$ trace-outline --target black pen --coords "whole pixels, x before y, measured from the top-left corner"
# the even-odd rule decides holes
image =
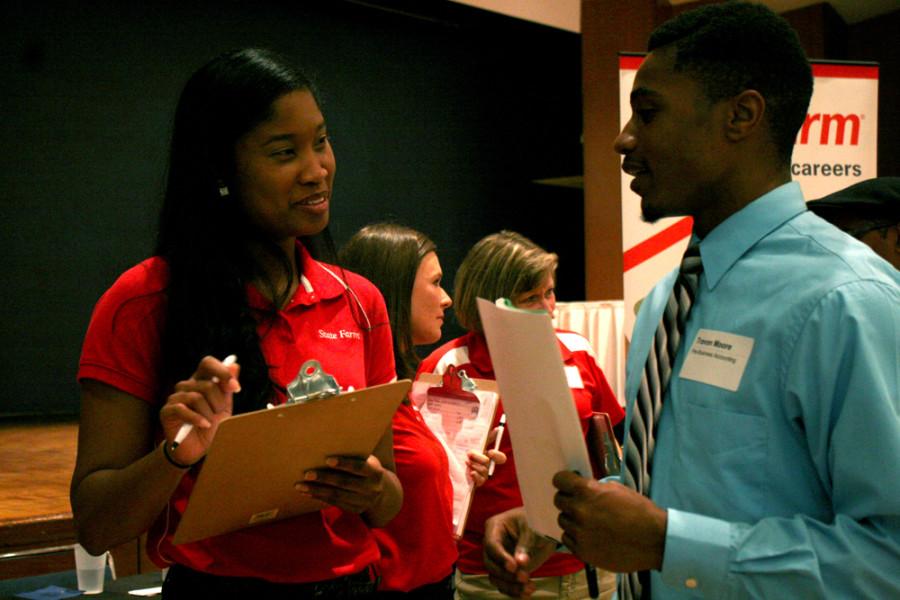
[[[585,571],[588,587],[589,596],[594,599],[599,598],[599,588],[597,578],[596,569],[588,563],[585,563]]]
[[[594,568],[590,563],[584,562],[586,579],[588,587],[589,597],[593,599],[599,598],[599,588],[595,566]],[[582,475],[576,469],[575,474]]]

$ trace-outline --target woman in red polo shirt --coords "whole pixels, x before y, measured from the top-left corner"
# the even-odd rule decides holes
[[[411,403],[406,399],[395,415],[393,423],[394,452],[397,474],[404,488],[404,505],[400,512],[386,527],[374,531],[382,554],[380,563],[381,597],[401,596],[426,600],[450,600],[453,596],[453,569],[457,556],[452,517],[453,494],[446,451]],[[440,340],[445,311],[452,303],[441,285],[442,272],[435,245],[426,235],[407,227],[386,222],[365,226],[351,238],[340,252],[341,264],[366,277],[383,292],[393,332],[394,352],[398,378],[413,378],[419,361],[414,346],[434,343]],[[478,486],[487,479],[488,456],[475,452],[469,452],[469,474]],[[488,453],[498,465],[506,462],[503,454],[489,449]]]
[[[320,511],[187,544],[173,545],[171,539],[219,422],[229,416],[285,401],[284,389],[307,359],[314,358],[345,387],[361,388],[391,381],[395,378],[390,330],[383,300],[377,290],[363,278],[311,258],[304,240],[322,233],[328,224],[335,165],[325,123],[311,82],[282,58],[266,50],[248,49],[223,54],[197,71],[185,85],[177,109],[156,255],[124,273],[97,303],[85,340],[78,372],[82,399],[78,458],[70,493],[80,543],[96,554],[148,532],[148,553],[157,565],[170,568],[163,590],[164,598],[227,597],[361,597],[374,592],[373,570],[380,554],[371,528],[385,525],[400,509],[403,494],[393,468],[389,435],[368,458],[339,458],[307,479],[298,472],[298,493],[321,499],[330,506]],[[195,427],[174,451],[169,446],[184,422]],[[220,361],[230,353],[239,356],[239,365]]]
[[[476,306],[476,298],[508,298],[519,308],[545,310],[552,314],[555,308],[555,274],[558,258],[515,232],[504,231],[484,237],[467,254],[457,272],[454,284],[454,299],[456,318],[468,333],[439,347],[419,364],[419,372],[443,373],[452,365],[462,369],[472,378],[494,379],[493,367]],[[483,560],[484,522],[492,515],[522,505],[510,435],[502,437],[500,449],[509,458],[474,495],[463,536],[459,541],[456,586],[457,598],[504,598],[488,580]],[[596,362],[587,340],[575,333],[557,330],[559,347],[567,372],[573,399],[585,433],[593,411],[608,412],[614,425],[623,419],[624,413]],[[588,592],[583,563],[567,552],[554,555],[533,574],[532,581],[541,597],[588,598]],[[605,599],[613,593],[615,582],[613,574],[603,573],[601,588]],[[502,406],[495,415],[495,425],[503,414]]]

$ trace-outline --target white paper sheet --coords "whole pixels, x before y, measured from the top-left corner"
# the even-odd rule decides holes
[[[561,540],[562,531],[557,522],[559,512],[553,504],[555,489],[551,483],[554,473],[563,470],[573,470],[586,475],[592,472],[582,431],[567,379],[557,339],[548,313],[521,310],[496,304],[479,298],[478,307],[509,427],[519,483],[529,524],[535,530],[556,540]]]
[[[430,387],[440,386],[441,378],[437,375],[435,380],[424,376],[413,384],[410,397],[428,426],[441,443],[448,457],[450,475],[453,491],[453,517],[454,535],[458,538],[462,536],[474,492],[474,484],[468,477],[466,465],[468,450],[482,452],[489,434],[498,402],[498,395],[495,391],[479,389],[475,391],[479,403],[456,403],[452,401],[436,402],[428,400],[427,391]],[[482,387],[489,383],[479,381]]]

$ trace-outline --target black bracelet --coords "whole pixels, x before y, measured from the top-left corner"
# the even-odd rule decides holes
[[[164,440],[162,444],[163,452],[165,457],[170,464],[180,469],[186,470],[191,468],[200,462],[200,460],[190,465],[185,465],[178,462],[173,459],[169,453],[168,444],[169,443]]]

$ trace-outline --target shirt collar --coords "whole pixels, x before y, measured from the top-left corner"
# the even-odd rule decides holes
[[[297,304],[310,305],[317,303],[320,299],[330,299],[340,296],[344,291],[343,278],[341,270],[334,266],[322,264],[311,256],[305,246],[298,240],[296,244],[299,270],[301,274],[301,281],[294,295],[285,307],[285,310]],[[247,286],[248,300],[250,305],[255,308],[268,308],[272,304],[251,284]]]
[[[470,363],[481,366],[487,366],[492,374],[493,371],[492,363],[488,349],[486,339],[483,333],[475,332],[470,332],[466,345],[468,346],[469,358]]]
[[[700,250],[707,289],[712,290],[733,265],[754,245],[776,228],[806,210],[804,199],[798,182],[788,182],[761,196],[728,218],[712,230],[700,243]]]
[[[310,286],[301,285],[298,289],[303,294],[328,299],[342,295],[346,287],[341,269],[332,265],[328,265],[313,259],[303,244],[298,241],[297,245],[300,262],[300,271]]]

